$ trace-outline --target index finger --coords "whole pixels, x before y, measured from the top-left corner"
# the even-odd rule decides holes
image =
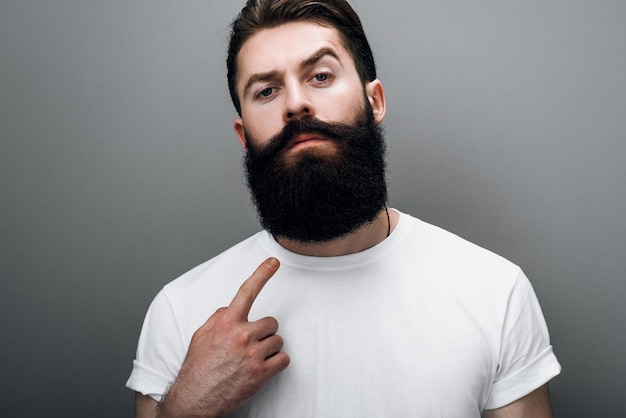
[[[254,272],[240,287],[237,293],[231,302],[228,308],[228,315],[233,316],[239,320],[246,321],[250,310],[256,298],[264,286],[277,270],[280,264],[276,258],[269,258],[260,264]]]

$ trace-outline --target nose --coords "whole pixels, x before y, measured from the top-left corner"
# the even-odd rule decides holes
[[[295,82],[286,87],[284,118],[284,122],[287,122],[291,120],[300,118],[304,116],[312,116],[314,113],[314,109],[313,104],[307,92],[305,87],[296,82]]]

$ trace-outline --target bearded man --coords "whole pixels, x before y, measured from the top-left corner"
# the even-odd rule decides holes
[[[532,287],[518,266],[447,232],[387,206],[384,141],[381,127],[386,111],[385,91],[377,77],[372,53],[356,12],[343,0],[250,0],[233,23],[227,63],[229,88],[238,116],[233,125],[245,153],[246,178],[264,230],[171,282],[157,295],[148,311],[128,387],[137,392],[137,417],[296,417],[551,417],[546,383],[561,371],[550,345],[546,325]]]

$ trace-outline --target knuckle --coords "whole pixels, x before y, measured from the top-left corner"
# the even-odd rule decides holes
[[[252,339],[252,334],[250,330],[248,329],[241,329],[234,337],[234,341],[236,345],[240,347],[248,345]]]
[[[256,363],[259,359],[263,359],[261,348],[259,344],[255,344],[255,345],[249,347],[247,351],[246,352],[246,356],[249,361],[253,363]]]
[[[260,379],[264,377],[266,374],[266,369],[265,365],[261,362],[254,362],[250,368],[250,373],[252,377],[256,379]]]

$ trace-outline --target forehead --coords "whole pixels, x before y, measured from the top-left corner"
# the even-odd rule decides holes
[[[274,71],[285,71],[298,65],[322,48],[328,48],[335,51],[342,65],[347,66],[354,65],[351,57],[345,47],[339,33],[335,28],[323,26],[310,22],[292,22],[272,28],[260,30],[244,43],[237,57],[238,77],[237,83],[238,91],[242,84],[242,80],[246,80],[253,74]]]

